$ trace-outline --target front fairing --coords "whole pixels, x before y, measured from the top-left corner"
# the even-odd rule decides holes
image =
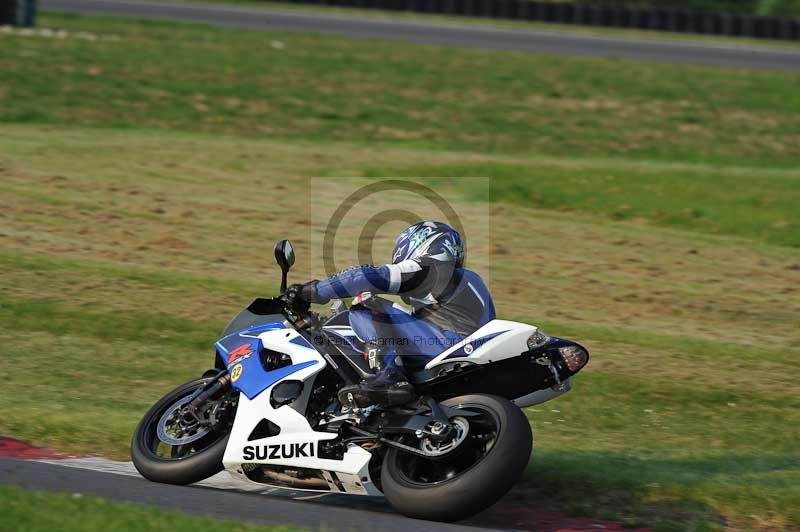
[[[316,353],[312,346],[294,331],[285,333],[293,338],[287,341],[291,346],[287,350],[293,363],[285,366],[270,370],[266,368],[261,356],[264,347],[259,335],[271,330],[279,330],[285,328],[281,322],[254,326],[245,330],[233,333],[221,339],[216,343],[217,357],[227,370],[230,376],[232,388],[243,393],[251,400],[268,388],[286,377],[302,369],[318,363],[317,359],[303,360],[298,362],[296,357],[290,354],[301,348],[304,355],[308,352]]]
[[[216,367],[227,369],[231,377],[231,387],[245,394],[251,399],[279,380],[305,366],[294,365],[269,371],[264,366],[260,357],[263,347],[258,335],[267,331],[286,328],[286,318],[283,314],[283,303],[276,298],[257,298],[230,321],[223,331],[222,336],[215,344],[217,360]]]

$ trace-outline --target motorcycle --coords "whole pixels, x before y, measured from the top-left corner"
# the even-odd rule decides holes
[[[148,480],[173,484],[192,484],[225,470],[236,478],[270,486],[322,492],[385,497],[393,508],[409,517],[440,521],[458,521],[489,507],[509,491],[526,469],[532,449],[531,426],[522,408],[548,401],[570,390],[574,376],[588,363],[589,352],[577,343],[549,335],[532,325],[495,319],[418,368],[405,368],[417,398],[402,406],[358,408],[353,401],[342,405],[336,395],[340,387],[369,378],[375,372],[364,356],[364,346],[349,326],[348,309],[340,300],[332,307],[333,316],[323,318],[286,295],[287,275],[296,258],[289,240],[280,240],[275,247],[275,258],[281,269],[281,296],[255,299],[229,323],[216,343],[214,368],[168,393],[145,414],[133,434],[131,450],[134,467]]]

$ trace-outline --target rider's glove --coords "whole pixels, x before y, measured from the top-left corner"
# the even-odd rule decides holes
[[[288,287],[285,293],[287,308],[295,312],[306,313],[309,309],[310,303],[302,297],[302,291],[303,285],[299,284],[293,284]]]
[[[301,300],[310,303],[324,304],[330,301],[329,300],[320,296],[317,291],[317,279],[303,284],[299,284],[291,285],[287,290],[287,296],[290,301],[297,300]]]

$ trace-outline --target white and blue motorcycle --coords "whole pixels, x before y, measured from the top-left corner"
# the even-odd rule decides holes
[[[139,472],[152,481],[188,485],[226,470],[235,477],[270,486],[358,495],[384,495],[393,508],[410,517],[443,521],[461,520],[488,507],[509,491],[528,465],[532,444],[531,427],[521,408],[548,401],[570,390],[573,376],[588,363],[588,351],[577,343],[547,335],[533,325],[495,319],[417,369],[405,368],[417,399],[401,406],[360,408],[337,400],[337,389],[370,377],[373,370],[363,356],[363,345],[348,325],[348,311],[340,301],[333,316],[324,319],[282,296],[255,300],[229,323],[216,345],[215,368],[168,393],[147,412],[135,430],[132,441],[132,460]],[[287,274],[295,259],[291,244],[285,240],[277,242],[274,253],[282,271],[281,292],[286,292]]]

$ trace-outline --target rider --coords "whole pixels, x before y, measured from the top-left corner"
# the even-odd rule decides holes
[[[478,274],[463,267],[465,250],[460,234],[448,224],[432,221],[420,221],[405,229],[396,240],[391,263],[378,267],[368,265],[349,268],[321,281],[316,280],[289,288],[289,297],[298,297],[310,303],[328,303],[331,299],[358,296],[348,316],[355,335],[366,344],[365,356],[378,371],[376,377],[340,389],[339,396],[343,403],[352,401],[363,407],[371,405],[392,406],[410,401],[414,396],[403,367],[427,362],[438,354],[451,347],[495,317],[495,310],[489,290]],[[387,300],[371,297],[375,294],[397,294],[413,308],[411,312]]]

